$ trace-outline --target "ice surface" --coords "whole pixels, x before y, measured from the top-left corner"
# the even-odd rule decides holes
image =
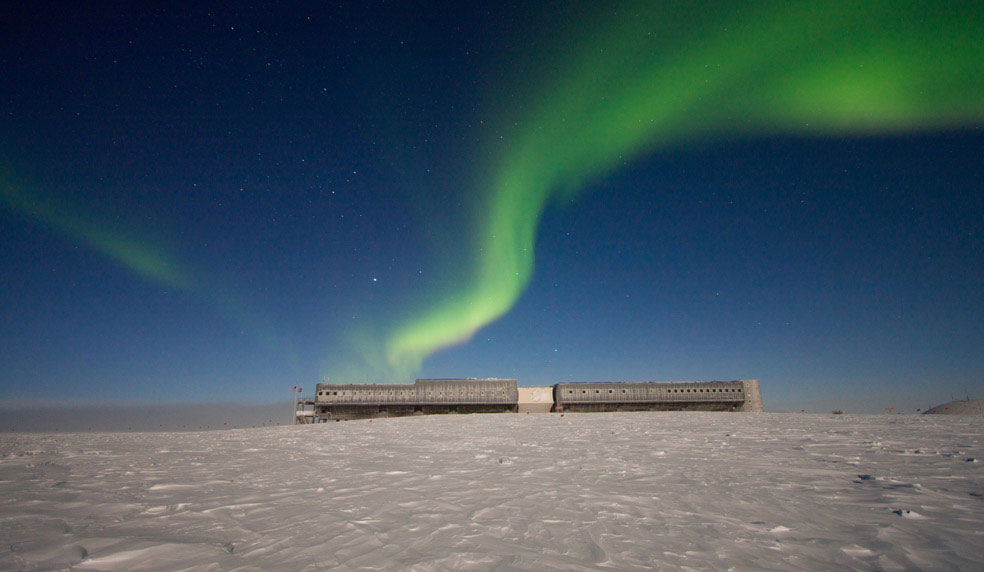
[[[663,413],[450,415],[194,433],[0,434],[0,569],[9,570],[488,570],[534,569],[539,570],[983,570],[984,558],[984,467],[967,459],[984,457],[984,420],[956,417],[693,413]]]

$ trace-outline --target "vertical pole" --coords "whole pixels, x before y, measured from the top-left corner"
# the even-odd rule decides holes
[[[297,386],[293,386],[291,390],[293,399],[291,415],[292,415],[293,419],[291,424],[297,424],[297,417],[296,413],[297,405]]]

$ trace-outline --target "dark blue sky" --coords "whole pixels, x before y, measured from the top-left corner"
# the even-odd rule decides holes
[[[547,5],[437,8],[385,3],[300,7],[174,9],[102,4],[78,7],[24,3],[0,11],[0,105],[0,176],[8,199],[0,203],[0,400],[199,401],[282,399],[292,385],[312,386],[319,380],[409,382],[381,374],[371,347],[399,320],[467,285],[467,245],[480,208],[477,188],[494,167],[490,149],[509,149],[510,113],[531,109],[529,92],[565,44],[542,37],[575,38],[598,15],[588,8]],[[984,390],[984,137],[979,120],[932,129],[831,133],[716,132],[633,155],[587,181],[576,198],[551,198],[537,228],[533,278],[512,309],[462,344],[433,353],[414,374],[420,377],[516,377],[522,385],[548,385],[559,381],[761,379],[767,407],[880,411],[892,406],[911,410]]]

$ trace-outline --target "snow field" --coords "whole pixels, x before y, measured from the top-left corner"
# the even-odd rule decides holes
[[[7,570],[510,570],[834,570],[984,570],[984,472],[984,420],[968,417],[694,413],[657,413],[452,415],[366,420],[318,425],[187,433],[0,434],[0,569]]]

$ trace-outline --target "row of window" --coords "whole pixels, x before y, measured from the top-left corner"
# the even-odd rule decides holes
[[[736,392],[740,393],[742,390],[739,388],[710,388],[705,391],[708,393],[721,393]],[[704,393],[705,389],[669,389],[668,393]],[[568,389],[567,393],[572,396],[576,391],[572,389]],[[595,389],[594,394],[601,394],[601,389]],[[627,393],[627,389],[621,389],[622,395]],[[581,394],[587,394],[589,390],[581,390]],[[613,393],[613,389],[608,389],[609,394]]]
[[[384,391],[369,391],[351,390],[351,396],[377,396],[386,395],[393,396],[396,394],[394,390]],[[339,391],[319,391],[318,396],[335,396],[339,395]],[[500,391],[496,392],[489,392],[489,396],[505,396],[505,391]],[[420,393],[420,397],[433,397],[432,392]],[[457,393],[458,396],[465,396],[465,390],[459,390]],[[349,395],[349,391],[342,390],[340,395],[345,396]],[[398,396],[405,396],[405,391],[399,391]],[[444,392],[438,392],[437,397],[444,397]],[[486,391],[482,391],[478,394],[483,397],[486,395]],[[475,395],[474,392],[468,392],[469,397]],[[448,396],[454,396],[454,392],[450,392]]]
[[[705,389],[678,388],[666,390],[670,393],[742,393],[742,388],[711,388]],[[409,391],[383,390],[378,391],[352,390],[351,396],[380,396],[384,395],[395,396],[404,396],[410,393]],[[318,396],[338,396],[340,391],[319,391]],[[490,396],[505,396],[505,391],[501,390],[497,392],[493,391],[488,392]],[[457,393],[458,396],[464,397],[465,393],[464,389],[460,389]],[[421,393],[420,397],[433,397],[432,393],[428,392],[425,394]],[[347,396],[351,393],[346,390],[341,390],[341,396]],[[571,395],[575,394],[575,389],[568,389],[566,394]],[[482,397],[486,396],[486,391],[482,391],[478,394]],[[601,389],[595,389],[594,394],[601,394]],[[438,392],[437,397],[444,397],[444,392]],[[627,394],[627,389],[621,389],[621,394]],[[608,394],[614,394],[614,389],[608,389]],[[589,390],[583,389],[580,393],[587,394]],[[448,394],[453,397],[456,392],[453,391]],[[468,392],[470,396],[474,396],[474,392]]]

